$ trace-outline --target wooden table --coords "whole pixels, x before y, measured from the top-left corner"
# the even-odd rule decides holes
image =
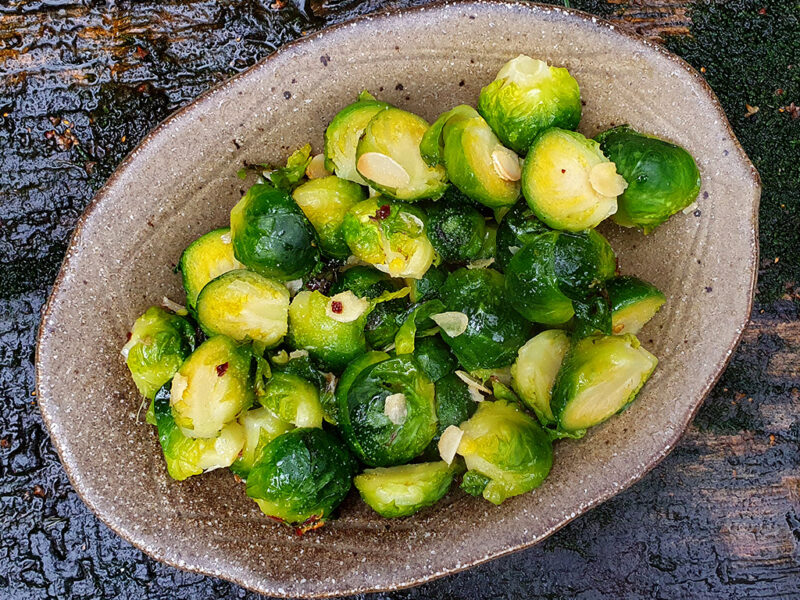
[[[418,3],[338,0],[278,0],[273,5],[255,0],[3,0],[0,13],[0,385],[0,598],[64,598],[197,599],[255,597],[229,583],[168,568],[147,558],[110,532],[87,510],[71,488],[43,428],[33,386],[33,345],[40,312],[77,217],[124,155],[163,117],[222,79],[249,66],[285,42],[329,24],[384,7]],[[800,35],[797,7],[788,0],[741,0],[693,7],[682,0],[617,1],[583,0],[575,5],[674,48],[703,72],[717,91],[742,142],[761,171],[765,186],[762,208],[762,266],[759,297],[741,347],[680,444],[666,460],[638,484],[531,549],[413,590],[386,595],[395,598],[800,598],[800,292]]]

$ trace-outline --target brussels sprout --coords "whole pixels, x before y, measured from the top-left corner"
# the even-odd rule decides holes
[[[479,260],[484,260],[495,259],[497,256],[497,238],[498,226],[494,223],[487,223],[486,230],[481,250],[476,259]]]
[[[553,387],[551,407],[559,429],[574,434],[580,434],[590,427],[603,422],[629,405],[657,366],[657,359],[642,346],[633,334],[620,336],[609,336],[599,335],[587,337],[574,343],[565,357]]]
[[[286,372],[275,372],[265,386],[264,394],[258,397],[259,404],[271,410],[280,420],[293,424],[298,427],[322,427],[323,411],[320,401],[318,388],[307,380],[297,375]]]
[[[153,403],[154,415],[158,431],[158,435],[169,474],[172,478],[181,481],[191,476],[218,468],[228,467],[234,462],[245,444],[245,432],[241,425],[235,421],[225,425],[215,437],[196,439],[185,436],[175,422],[170,407],[170,385],[165,385],[157,392]]]
[[[171,405],[175,422],[185,435],[195,438],[214,438],[226,424],[236,419],[238,415],[252,404],[254,395],[250,373],[251,353],[226,336],[218,335],[207,339],[189,356],[174,375],[171,387]]]
[[[365,199],[366,195],[362,187],[350,181],[334,176],[329,176],[309,180],[295,189],[292,196],[318,234],[321,251],[331,257],[344,259],[349,256],[350,252],[341,232],[343,217],[351,207]]]
[[[292,345],[297,348],[307,350],[311,356],[334,368],[342,368],[359,355],[366,351],[365,326],[368,315],[367,310],[351,322],[343,322],[328,315],[328,306],[333,303],[331,299],[317,291],[304,291],[297,294],[292,301],[289,308],[289,338]]]
[[[403,356],[377,362],[362,369],[342,393],[337,393],[340,428],[350,448],[362,461],[371,466],[391,466],[405,463],[422,453],[436,433],[435,391],[434,385],[413,357]],[[345,382],[346,371],[340,386]]]
[[[437,431],[434,441],[438,441],[442,433],[451,425],[459,425],[470,418],[478,408],[479,403],[474,400],[466,383],[459,378],[455,373],[450,373],[436,382],[436,405],[438,422]]]
[[[264,348],[273,347],[281,341],[288,331],[289,292],[283,284],[248,270],[234,270],[217,277],[204,287],[197,299],[196,308],[197,320],[208,335],[223,334],[239,342],[252,341],[259,342]]]
[[[482,214],[471,206],[440,202],[433,205],[428,209],[428,219],[427,230],[428,236],[434,248],[445,262],[463,262],[472,260],[478,257],[482,249],[486,231],[486,222]]]
[[[496,241],[497,247],[497,264],[503,271],[507,269],[513,255],[539,234],[547,232],[549,228],[537,218],[525,201],[516,204],[512,210],[504,216],[498,228]]]
[[[541,131],[551,127],[573,129],[577,127],[581,116],[580,92],[578,84],[565,68],[549,66],[543,61],[520,55],[506,63],[499,71],[494,81],[481,90],[478,103],[478,112],[484,117],[495,133],[504,144],[518,153],[526,153],[537,134]]]
[[[362,92],[357,101],[340,111],[331,122],[326,130],[324,137],[324,146],[325,162],[327,170],[333,172],[339,177],[363,185],[368,184],[358,173],[356,166],[356,151],[358,142],[370,120],[379,112],[391,105],[377,101],[367,92]]]
[[[444,305],[441,300],[433,299],[416,305],[410,308],[404,322],[398,331],[395,341],[396,354],[410,354],[414,352],[418,326],[422,326],[426,325],[435,326],[434,322],[431,319],[432,316],[444,311]]]
[[[580,233],[569,233],[553,231],[536,236],[525,246],[514,254],[506,270],[506,289],[515,309],[530,321],[552,325],[565,324],[574,314],[573,300],[585,300],[614,275],[617,259],[604,236],[593,230]]]
[[[590,296],[582,300],[573,302],[574,313],[572,338],[575,340],[597,334],[612,335],[612,327],[611,309],[607,293],[604,288],[599,288]]]
[[[429,126],[425,120],[418,116],[400,109],[390,107],[377,112],[367,125],[357,147],[356,164],[358,172],[371,187],[392,198],[408,201],[413,201],[425,198],[438,199],[447,188],[447,179],[445,169],[440,166],[428,166],[421,156],[419,146],[423,136]]]
[[[273,357],[273,372],[278,373],[286,373],[298,376],[315,385],[319,392],[319,401],[322,407],[324,420],[334,425],[337,425],[337,411],[334,393],[336,388],[337,378],[333,373],[324,373],[314,364],[306,351],[300,350],[288,355],[283,351],[282,355],[286,360],[278,360],[278,356]]]
[[[549,474],[553,459],[552,445],[546,432],[537,424],[535,420],[513,403],[502,400],[481,402],[473,416],[459,427],[464,432],[457,453],[464,457],[468,471],[464,479],[470,487],[475,485],[475,476],[468,473],[477,473],[489,479],[481,493],[485,499],[495,504],[500,504],[506,499],[529,491],[539,486]]]
[[[181,272],[188,307],[193,309],[200,292],[207,283],[226,272],[245,267],[235,257],[229,227],[214,230],[200,237],[187,247],[181,256],[178,267]]]
[[[576,132],[553,128],[542,132],[535,140],[525,160],[522,175],[522,190],[528,204],[539,219],[552,228],[567,231],[577,231],[592,228],[617,211],[617,196],[625,190],[627,183],[615,170],[615,165],[604,156],[596,142]]]
[[[416,279],[422,277],[431,265],[434,258],[434,250],[426,234],[425,214],[408,204],[390,201],[380,197],[372,197],[352,207],[345,217],[342,230],[346,242],[356,257],[375,266],[379,270],[392,276]]]
[[[618,209],[613,218],[617,224],[628,227],[641,227],[647,234],[676,213],[691,205],[698,195],[701,183],[700,174],[693,157],[683,148],[655,137],[639,133],[625,125],[601,133],[595,138],[606,156],[616,164],[617,171],[628,182],[628,187],[617,199]]]
[[[555,421],[550,405],[552,388],[564,357],[570,346],[569,336],[562,330],[554,329],[541,332],[520,348],[517,359],[511,369],[512,386],[526,406],[532,409],[541,423],[547,425]]]
[[[428,506],[435,504],[446,494],[450,487],[455,474],[455,468],[442,461],[381,468],[367,469],[352,480],[365,503],[383,517],[392,518],[409,516]]]
[[[449,273],[444,267],[430,267],[420,279],[405,279],[406,284],[410,289],[409,298],[412,303],[417,303],[438,298],[440,290],[446,280]]]
[[[375,364],[382,362],[391,358],[388,353],[379,351],[370,351],[358,357],[351,362],[343,372],[335,391],[335,395],[338,414],[338,407],[347,404],[347,397],[350,387],[362,371]]]
[[[460,269],[450,274],[440,294],[448,311],[462,312],[468,316],[467,331],[453,338],[443,331],[442,338],[451,348],[462,366],[469,371],[477,369],[507,366],[513,363],[517,350],[527,341],[528,325],[522,317],[514,311],[504,291],[503,276],[494,270],[486,269]]]
[[[265,276],[287,281],[304,277],[318,264],[319,252],[317,248],[315,231],[303,213],[287,192],[265,184],[258,184],[251,187],[231,211],[231,231],[235,257],[248,268]]]
[[[158,390],[171,379],[186,358],[195,348],[195,329],[187,319],[154,305],[135,321],[128,340],[121,350],[138,391],[147,398],[152,400]]]
[[[286,432],[292,430],[294,426],[280,419],[268,408],[262,407],[246,411],[239,417],[238,423],[244,430],[244,443],[240,456],[230,465],[231,471],[245,481],[256,459],[261,453],[264,446],[272,440]]]
[[[449,348],[439,337],[434,336],[418,339],[415,344],[414,355],[423,370],[430,378],[435,383],[447,375],[453,372],[458,366],[457,360]]]
[[[614,278],[607,282],[606,287],[611,306],[612,330],[614,334],[630,333],[635,335],[658,311],[666,301],[665,295],[653,285],[635,277],[627,276],[622,276]]]
[[[351,487],[353,476],[357,469],[357,464],[343,443],[331,433],[319,428],[298,428],[283,434],[266,444],[249,473],[246,486],[246,494],[255,500],[264,514],[271,518],[293,526],[301,533],[324,525],[333,511],[344,499]]]

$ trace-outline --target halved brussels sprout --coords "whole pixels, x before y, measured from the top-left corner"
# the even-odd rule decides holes
[[[555,421],[550,405],[552,388],[564,357],[570,346],[569,336],[562,330],[555,329],[541,332],[520,348],[517,359],[511,369],[512,386],[526,406],[532,409],[541,423],[547,425]]]
[[[481,90],[477,109],[504,144],[518,153],[525,154],[539,131],[552,127],[571,129],[577,128],[581,115],[580,91],[578,84],[565,68],[549,66],[543,61],[520,55],[506,63],[499,71],[494,81]]]
[[[391,106],[377,100],[364,90],[359,96],[358,100],[340,111],[331,122],[325,132],[324,139],[324,151],[326,168],[341,178],[363,185],[368,184],[358,173],[356,166],[356,151],[358,142],[370,120],[379,112]]]
[[[442,195],[448,186],[445,170],[442,166],[427,166],[420,153],[420,142],[429,125],[423,118],[392,106],[377,112],[367,125],[357,147],[356,164],[358,172],[371,187],[392,198],[408,201],[413,201],[425,198],[436,199]]]
[[[618,209],[613,218],[617,224],[627,227],[641,227],[647,234],[674,214],[690,206],[695,200],[699,192],[701,183],[700,174],[693,157],[684,148],[655,137],[639,133],[625,125],[601,133],[595,138],[606,156],[616,164],[617,171],[628,182],[628,187],[617,199]]]
[[[452,466],[442,461],[380,468],[367,469],[352,480],[365,503],[383,517],[392,518],[409,516],[428,506],[435,504],[446,494],[450,487],[456,471]]]
[[[646,323],[651,320],[666,301],[665,295],[652,284],[632,276],[618,276],[607,282],[606,287],[611,306],[612,330],[614,334],[637,334]]]
[[[476,259],[482,250],[486,231],[486,221],[482,214],[473,207],[468,205],[451,203],[441,201],[432,205],[428,210],[427,234],[434,248],[445,263],[470,261]]]
[[[197,320],[208,335],[223,334],[239,342],[253,341],[258,342],[265,348],[273,347],[281,341],[288,331],[288,312],[290,299],[289,292],[283,284],[252,271],[244,270],[234,270],[217,277],[204,287],[197,299],[196,308]]]
[[[297,428],[281,435],[266,444],[250,471],[247,479],[246,492],[249,497],[254,499],[263,513],[273,519],[295,527],[301,533],[322,526],[345,497],[352,486],[352,478],[357,469],[357,464],[343,443],[331,433],[319,428]]]
[[[418,303],[429,300],[439,298],[440,290],[446,280],[449,273],[443,266],[429,268],[421,278],[417,279],[406,279],[405,282],[410,289],[409,298],[412,303]]]
[[[317,291],[304,290],[298,293],[291,302],[289,309],[289,341],[295,348],[307,350],[311,356],[334,368],[342,368],[355,358],[366,351],[365,326],[369,311],[365,311],[351,322],[343,322],[332,318],[328,314],[328,308],[334,301]],[[344,309],[340,302],[340,311]]]
[[[525,160],[522,176],[522,190],[528,204],[539,219],[552,228],[567,231],[579,231],[592,228],[617,211],[617,196],[625,190],[627,183],[616,171],[614,165],[603,154],[598,143],[576,132],[553,128],[541,133],[535,140]]]
[[[498,228],[496,241],[497,247],[497,263],[500,269],[506,271],[513,255],[539,234],[547,232],[549,228],[537,218],[525,201],[521,201],[515,205],[513,209],[503,217]]]
[[[403,356],[381,361],[370,365],[360,371],[346,390],[337,394],[340,427],[345,439],[353,452],[365,463],[371,466],[391,466],[405,463],[420,455],[436,434],[435,390],[434,385],[413,357]]]
[[[254,395],[250,369],[252,354],[227,336],[216,335],[203,342],[185,361],[174,375],[171,387],[171,405],[174,418],[184,435],[195,438],[214,438],[226,424],[236,419],[238,415],[252,404]]]
[[[321,252],[334,258],[345,259],[351,254],[341,232],[343,217],[351,207],[365,199],[366,195],[363,188],[357,184],[335,176],[329,176],[310,180],[297,187],[291,195],[315,229],[319,237]]]
[[[170,386],[165,384],[156,395],[153,403],[154,413],[159,438],[169,475],[180,482],[191,476],[218,468],[228,467],[234,462],[245,444],[245,433],[241,425],[235,421],[226,424],[215,437],[197,439],[185,436],[175,422],[170,407]]]
[[[181,271],[188,307],[193,309],[200,292],[207,283],[226,272],[245,267],[235,258],[231,237],[230,228],[226,227],[214,230],[202,236],[193,242],[183,251],[177,268]]]
[[[295,374],[286,372],[275,372],[266,384],[263,395],[259,396],[258,400],[261,405],[269,409],[281,420],[292,424],[298,427],[322,427],[323,411],[320,401],[318,388],[307,380]]]
[[[434,250],[426,234],[426,218],[422,212],[407,204],[391,201],[378,196],[366,200],[352,207],[345,217],[342,230],[346,241],[352,252],[356,257],[375,266],[379,270],[392,276],[416,279],[421,278],[432,264],[434,257]]]
[[[268,408],[262,407],[246,411],[238,418],[238,424],[243,428],[245,441],[240,455],[230,466],[232,472],[238,475],[241,479],[246,480],[252,466],[266,444],[280,435],[294,429],[293,425],[281,420]]]
[[[135,321],[128,340],[121,351],[138,391],[148,399],[152,399],[161,387],[170,380],[186,358],[195,349],[195,330],[189,320],[160,307],[152,306]]]
[[[611,247],[603,236],[594,230],[579,233],[569,233],[553,231],[538,235],[513,255],[506,270],[506,289],[515,309],[530,321],[551,325],[565,324],[574,314],[573,300],[583,300],[587,298],[613,276],[616,268],[616,258]]]
[[[566,355],[553,387],[551,407],[559,429],[563,431],[578,434],[593,426],[603,422],[629,405],[657,366],[657,359],[643,347],[634,335],[628,334],[620,336],[594,335],[575,342]]]
[[[467,329],[455,338],[442,331],[442,338],[451,348],[462,366],[469,371],[477,369],[508,366],[513,362],[519,348],[527,341],[528,325],[522,317],[513,310],[511,303],[505,294],[502,274],[490,269],[460,269],[450,274],[442,289],[441,296],[448,310],[466,314],[468,319]]]
[[[468,473],[477,473],[488,480],[482,491],[483,498],[498,505],[506,499],[529,491],[539,486],[549,474],[553,459],[552,445],[547,434],[535,420],[513,403],[502,400],[481,402],[473,416],[459,427],[463,432],[457,453],[464,457],[468,471],[464,481],[474,483]]]
[[[248,268],[265,276],[285,280],[291,280],[304,277],[318,264],[319,256],[315,231],[289,193],[266,184],[258,184],[251,187],[231,211],[231,231],[235,257]]]
[[[439,337],[435,336],[419,338],[415,343],[414,355],[423,370],[430,378],[435,383],[444,377],[457,369],[458,365],[457,361],[450,349]]]

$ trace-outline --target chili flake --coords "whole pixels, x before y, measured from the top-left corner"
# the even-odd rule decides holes
[[[229,362],[226,362],[216,366],[216,370],[218,377],[220,377],[224,376],[227,371],[229,366]]]

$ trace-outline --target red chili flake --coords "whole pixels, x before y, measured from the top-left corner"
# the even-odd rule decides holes
[[[39,485],[35,485],[33,489],[33,495],[41,498],[45,498],[46,497],[46,493],[44,489]]]
[[[5,448],[9,448],[10,446],[10,442],[8,439],[4,438],[2,439],[0,439],[0,447]]]
[[[376,211],[375,216],[378,220],[383,220],[389,217],[391,212],[391,207],[387,204],[388,205],[383,205]]]
[[[146,58],[149,54],[149,52],[140,46],[137,46],[135,52],[136,56],[140,59],[142,59]]]
[[[784,94],[784,90],[782,88],[778,88],[775,92],[775,95],[778,96],[782,95]]]
[[[220,377],[224,376],[228,369],[229,364],[230,363],[226,362],[225,363],[218,365],[217,364],[216,371],[218,376]]]
[[[561,169],[561,173],[563,174],[567,172],[566,171],[565,169]]]
[[[126,341],[130,341],[130,340],[132,337],[132,332],[128,331],[127,334]]]
[[[331,311],[336,314],[341,314],[343,311],[343,306],[341,302],[339,301],[332,301],[331,306]]]
[[[758,14],[761,15],[766,15],[767,11],[767,9],[765,8],[761,8],[758,10]]]

